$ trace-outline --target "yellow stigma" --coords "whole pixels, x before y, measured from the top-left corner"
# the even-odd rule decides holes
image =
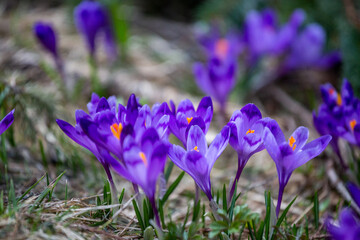
[[[296,149],[296,144],[294,144],[296,141],[294,137],[292,135],[289,139],[289,146],[292,147],[293,151]]]
[[[215,51],[216,55],[222,57],[220,58],[224,58],[225,57],[227,53],[229,48],[229,44],[227,40],[223,38],[221,39],[220,39],[216,42],[215,47]]]
[[[188,123],[188,124],[192,121],[193,117],[188,117],[186,118]]]
[[[119,141],[120,139],[120,138],[123,127],[121,123],[117,124],[118,123],[115,123],[110,126],[112,127],[110,127],[113,134]]]
[[[146,167],[147,165],[147,160],[145,154],[142,152],[140,152],[139,155],[141,159],[145,165]]]
[[[342,104],[342,99],[340,94],[337,94],[337,100],[336,101],[338,106],[341,106]]]
[[[195,146],[194,149],[195,151],[199,152],[198,147],[199,146]]]
[[[357,123],[358,122],[354,119],[350,121],[350,126],[352,131],[354,131],[354,128]]]
[[[250,133],[254,133],[255,130],[253,130],[249,129],[246,133],[246,135]]]

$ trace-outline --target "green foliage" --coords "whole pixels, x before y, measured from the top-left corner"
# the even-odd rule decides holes
[[[226,210],[222,209],[218,209],[218,215],[220,216],[221,220],[215,221],[210,224],[210,228],[211,230],[209,235],[210,239],[216,236],[220,236],[222,232],[226,233],[226,234],[230,235],[238,233],[240,234],[241,227],[249,222],[253,221],[258,222],[259,218],[258,214],[253,212],[248,208],[247,204],[244,204],[239,206],[235,206],[233,210],[233,220],[230,219],[228,214]]]
[[[170,186],[165,193],[161,200],[162,204],[164,204],[172,193],[176,188],[177,187],[184,176],[185,174],[184,170]]]
[[[165,240],[182,239],[195,240],[208,239],[198,233],[201,228],[202,224],[194,222],[191,223],[187,231],[184,228],[186,222],[184,220],[184,223],[180,224],[182,223],[177,224],[173,222],[170,222],[167,226],[167,230],[169,231],[165,233],[164,238]]]

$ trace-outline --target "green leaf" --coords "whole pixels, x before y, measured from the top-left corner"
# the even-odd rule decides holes
[[[122,204],[123,199],[125,191],[125,188],[123,188],[120,195],[119,200],[119,204]]]
[[[185,174],[184,170],[170,186],[166,192],[161,200],[162,202],[162,204],[164,204],[172,193],[176,188],[178,186],[182,179]]]
[[[144,240],[153,240],[154,238],[154,232],[152,227],[150,226],[148,226],[145,230],[143,236]]]
[[[42,141],[39,139],[38,144],[39,142],[39,147],[41,155],[42,162],[45,169],[48,169],[48,166],[46,157]]]
[[[314,202],[313,212],[314,211],[315,227],[317,230],[319,226],[319,207],[318,192],[315,192],[313,203]]]
[[[271,239],[274,239],[275,235],[275,234],[277,230],[281,225],[286,216],[288,211],[289,211],[290,208],[293,204],[297,198],[297,195],[288,205],[281,215],[276,224],[276,229],[275,227],[274,233]]]
[[[165,171],[165,179],[167,183],[168,181],[174,166],[174,163],[171,161],[169,161],[168,165]]]
[[[223,208],[226,212],[227,210],[227,200],[226,191],[226,187],[224,183],[223,188],[222,198],[223,197],[222,199],[223,203]]]
[[[25,191],[16,201],[17,203],[23,199],[33,188],[37,186],[40,181],[46,176],[44,174],[40,179]]]
[[[142,218],[142,217],[137,204],[134,198],[132,201],[135,213],[139,223],[140,227],[142,230],[143,232],[145,229],[144,224]]]

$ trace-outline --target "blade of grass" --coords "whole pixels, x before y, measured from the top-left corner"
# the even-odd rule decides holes
[[[39,180],[30,187],[18,198],[16,202],[18,203],[20,201],[35,187],[36,187],[41,180],[46,176],[44,174]]]
[[[165,179],[167,183],[168,181],[174,166],[174,163],[171,161],[169,161],[168,166],[165,171]]]
[[[179,184],[184,176],[185,174],[184,170],[170,186],[166,192],[161,200],[163,204],[166,202],[169,197]]]
[[[314,197],[314,209],[313,207],[314,211],[315,227],[317,230],[319,226],[319,206],[318,193],[316,190]]]
[[[38,144],[39,142],[39,147],[41,155],[42,163],[45,169],[48,169],[48,166],[45,153],[43,144],[41,140],[39,138]]]
[[[273,235],[271,239],[274,239],[275,235],[275,234],[277,230],[281,225],[286,216],[288,211],[289,211],[290,208],[293,204],[297,198],[297,195],[288,205],[281,215],[276,224],[276,227],[274,231]]]
[[[119,200],[119,204],[122,204],[123,199],[125,191],[125,188],[123,188],[120,195]]]
[[[265,239],[269,239],[270,225],[270,220],[271,202],[271,198],[270,191],[266,191],[265,194],[266,213],[265,222]]]
[[[139,210],[138,206],[134,198],[132,201],[134,208],[135,213],[137,217],[140,227],[142,230],[143,231],[145,230],[144,225],[141,214]]]
[[[226,212],[228,210],[227,207],[227,200],[226,191],[226,187],[224,183],[223,188],[222,198],[223,204],[223,208]]]

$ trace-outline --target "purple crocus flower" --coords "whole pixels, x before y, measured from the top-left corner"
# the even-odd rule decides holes
[[[230,128],[226,125],[212,142],[208,148],[204,132],[198,125],[194,125],[189,128],[187,140],[186,150],[179,146],[175,145],[170,147],[169,154],[170,159],[180,168],[190,175],[194,180],[198,187],[203,191],[210,201],[212,200],[211,188],[210,173],[215,162],[227,146],[230,135]]]
[[[230,196],[229,201],[232,198],[235,188],[236,183],[239,179],[243,169],[251,156],[256,153],[263,150],[265,148],[263,144],[263,133],[266,126],[270,121],[276,121],[269,118],[263,118],[259,109],[253,104],[247,104],[240,110],[235,111],[232,116],[228,125],[231,129],[231,134],[229,142],[232,147],[237,151],[238,155],[238,168],[235,179],[232,184],[230,192]]]
[[[82,2],[75,8],[74,13],[75,22],[79,32],[83,35],[90,53],[91,57],[94,57],[96,49],[96,39],[99,35],[103,35],[105,46],[106,51],[109,58],[112,59],[116,58],[117,52],[117,48],[115,42],[112,28],[111,24],[110,19],[106,10],[101,4],[95,1],[90,1],[86,0]]]
[[[297,34],[298,29],[305,17],[303,10],[295,10],[288,23],[281,27],[278,25],[276,13],[271,9],[265,9],[263,12],[251,11],[246,16],[244,28],[244,41],[248,48],[250,65],[253,65],[261,57],[268,54],[273,55],[278,55],[283,53],[287,50]]]
[[[137,141],[142,135],[145,130],[151,127],[156,129],[161,139],[167,141],[169,134],[168,128],[170,120],[170,115],[172,114],[166,102],[160,104],[155,104],[152,109],[147,105],[142,106],[139,110],[138,116],[134,124],[135,133],[137,137],[136,136]]]
[[[96,146],[101,147],[112,153],[122,162],[123,156],[122,145],[123,141],[127,135],[134,135],[134,125],[138,117],[140,106],[137,101],[136,97],[133,93],[129,98],[129,99],[126,107],[120,104],[117,107],[113,105],[113,101],[109,101],[101,97],[97,105],[97,112],[90,118],[88,117],[79,119],[79,125],[88,138],[96,144]],[[88,105],[90,113],[94,110],[93,105],[97,100],[96,95]],[[100,113],[98,109],[101,109]]]
[[[327,146],[331,139],[330,135],[323,136],[314,140],[310,143],[306,143],[309,135],[308,129],[304,127],[297,128],[292,134],[288,140],[286,140],[282,131],[276,121],[269,123],[264,131],[264,145],[270,155],[275,163],[277,168],[279,183],[279,192],[276,213],[278,217],[284,189],[293,171],[321,153]]]
[[[213,106],[211,98],[207,96],[202,98],[200,102],[196,111],[192,103],[188,98],[180,102],[176,111],[175,106],[176,105],[172,104],[172,112],[169,125],[171,132],[182,142],[184,146],[187,146],[187,131],[189,125],[198,125],[203,131],[206,134],[209,128],[212,119],[213,113]]]
[[[36,37],[43,48],[53,55],[52,56],[56,59],[59,57],[58,52],[57,45],[57,41],[55,32],[51,24],[39,21],[40,22],[36,22],[33,26],[33,32]]]
[[[216,99],[216,100],[220,105],[221,112],[225,112],[225,107],[228,96],[233,88],[236,82],[237,68],[237,62],[235,57],[228,55],[228,57],[221,58],[216,56],[214,56],[207,62],[207,66],[201,63],[195,63],[193,66],[193,74],[194,72],[196,82],[199,88],[205,93]]]
[[[75,126],[73,126],[64,120],[58,119],[56,121],[59,126],[66,135],[76,143],[92,152],[102,165],[103,166],[113,190],[115,190],[114,182],[113,182],[109,166],[109,164],[100,153],[96,142],[95,142],[89,137],[81,126],[81,122],[94,121],[94,120],[103,121],[106,119],[104,116],[108,117],[115,114],[116,102],[116,98],[111,96],[108,100],[104,98],[100,98],[95,94],[93,94],[91,100],[88,104],[88,108],[89,114],[88,114],[82,110],[76,110],[75,114],[76,122]],[[122,126],[116,125],[118,127],[112,126],[114,134],[113,133],[114,138],[121,135]],[[109,125],[109,130],[112,131],[111,127]]]
[[[327,55],[324,55],[323,52],[326,39],[326,35],[324,29],[320,25],[316,24],[309,24],[297,38],[296,38],[291,47],[290,53],[288,57],[285,61],[285,66],[288,70],[295,69],[311,67],[315,67],[323,69],[329,68],[340,62],[341,58],[339,52],[333,52]],[[306,48],[303,47],[306,46]]]
[[[360,206],[360,188],[358,186],[351,182],[350,181],[347,185],[347,187],[353,199],[357,205],[359,208]]]
[[[203,48],[205,50],[205,54],[210,58],[214,56],[224,59],[230,56],[236,57],[242,52],[243,48],[243,44],[238,36],[238,33],[230,32],[223,38],[218,28],[213,26],[210,31],[205,34],[198,34],[197,39],[199,43]]]
[[[145,194],[149,199],[155,214],[155,219],[158,226],[161,227],[155,199],[156,187],[157,182],[160,175],[163,172],[169,147],[169,145],[161,141],[156,129],[152,128],[147,128],[141,137],[140,142],[136,141],[134,137],[130,135],[126,136],[123,143],[123,154],[124,164],[119,164],[111,155],[106,153],[106,159],[111,162],[114,170],[123,177],[142,188]]]
[[[14,113],[15,109],[14,109],[6,115],[0,122],[0,135],[9,128],[12,123],[13,123],[14,119]]]
[[[51,54],[54,60],[57,70],[64,81],[65,81],[65,76],[63,64],[62,60],[58,52],[57,43],[57,39],[56,34],[51,24],[39,21],[33,25],[33,32],[36,37],[43,48]]]
[[[341,211],[339,218],[339,223],[336,225],[328,220],[326,221],[327,231],[329,232],[333,240],[355,240],[359,239],[360,233],[360,220],[356,217],[354,212],[350,209],[346,208]]]
[[[356,109],[359,107],[359,99],[355,98],[350,84],[345,78],[343,84],[341,91],[341,94],[337,92],[335,88],[330,84],[321,85],[321,95],[324,102],[319,107],[317,116],[313,111],[313,116],[314,126],[321,135],[329,134],[333,137],[331,143],[332,148],[339,158],[342,165],[346,170],[347,167],[340,153],[338,142],[339,137],[343,137],[351,143],[356,145],[355,133],[359,127],[354,128],[357,124],[358,118]]]

